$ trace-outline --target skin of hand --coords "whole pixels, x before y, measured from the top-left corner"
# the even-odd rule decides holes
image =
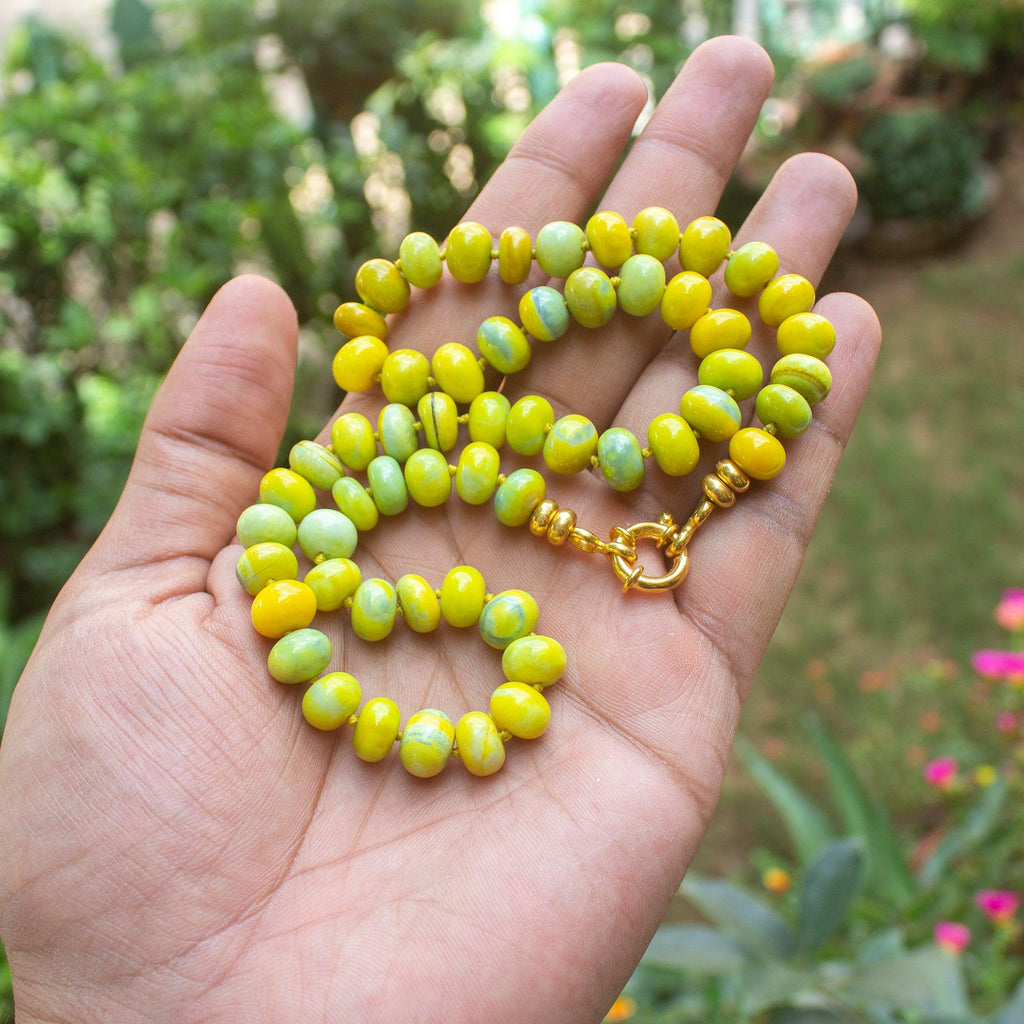
[[[661,595],[624,594],[606,559],[546,544],[454,499],[438,510],[413,510],[361,537],[355,556],[365,577],[416,572],[436,583],[457,563],[478,566],[492,591],[526,588],[541,604],[539,631],[561,639],[569,656],[564,680],[550,690],[552,725],[540,741],[510,743],[505,768],[487,780],[475,779],[456,764],[432,782],[409,777],[394,757],[374,766],[358,761],[345,734],[317,733],[301,719],[297,689],[276,684],[266,672],[267,642],[250,627],[248,598],[234,579],[234,522],[275,457],[291,396],[297,332],[291,303],[274,284],[248,276],[218,292],[174,363],[150,411],[127,486],[104,532],[61,593],[15,693],[0,756],[0,932],[9,956],[20,1023],[149,1021],[588,1022],[598,1021],[630,974],[667,908],[713,813],[744,697],[783,608],[865,391],[880,339],[877,319],[863,299],[831,294],[817,304],[837,328],[833,388],[807,433],[789,444],[786,470],[711,519],[691,545],[692,570],[680,589]],[[626,67],[602,64],[579,73],[535,120],[467,214],[496,233],[511,223],[535,231],[551,219],[583,222],[593,209],[670,208],[681,223],[713,211],[771,85],[772,68],[763,50],[739,38],[716,38],[696,50],[620,164],[647,95],[641,79]],[[537,391],[555,406],[646,436],[646,425],[694,382],[696,359],[655,315],[637,321],[620,314],[600,332],[574,329],[505,383],[509,398]],[[368,696],[391,696],[404,712],[438,706],[454,718],[485,703],[502,677],[497,657],[470,629],[417,636],[400,627],[381,645],[357,642],[337,614],[324,627]],[[855,207],[855,190],[847,170],[826,156],[808,153],[785,162],[733,243],[762,239],[778,250],[782,269],[818,281]],[[689,514],[698,502],[702,468],[680,481],[651,470],[642,490],[624,500],[591,474],[549,482],[549,494],[601,537],[613,525]],[[448,280],[396,316],[388,346],[431,349],[445,340],[469,341],[487,314],[514,315],[515,294],[493,276],[472,288]],[[376,416],[380,395],[349,395],[343,407]],[[770,366],[771,346],[753,310],[753,351]],[[713,305],[750,306],[718,290]]]

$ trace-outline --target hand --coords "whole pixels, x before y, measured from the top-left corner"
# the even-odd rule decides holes
[[[493,778],[476,780],[455,763],[433,782],[414,779],[392,758],[373,766],[358,761],[345,734],[319,734],[301,719],[297,692],[268,678],[265,642],[251,630],[248,599],[234,579],[234,522],[275,457],[291,394],[297,327],[287,298],[268,282],[243,277],[213,299],[154,401],[127,486],[109,524],[58,599],[15,695],[0,758],[0,929],[10,957],[20,1024],[36,1021],[330,1021],[561,1022],[598,1020],[633,969],[673,895],[712,815],[744,697],[786,600],[862,397],[880,338],[875,314],[854,295],[828,295],[818,306],[836,325],[835,386],[806,434],[789,444],[786,471],[713,518],[693,542],[691,576],[671,595],[623,595],[607,561],[500,526],[487,506],[413,510],[361,537],[355,556],[365,576],[418,572],[436,584],[457,563],[478,566],[491,589],[526,588],[542,607],[538,630],[561,639],[569,654],[565,678],[549,691],[553,724],[542,740],[509,743],[508,764]],[[719,37],[695,52],[616,172],[646,97],[640,78],[622,66],[585,70],[538,116],[468,214],[492,228],[584,219],[595,205],[627,215],[654,203],[672,209],[681,223],[713,211],[771,84],[769,59],[753,43]],[[510,397],[537,390],[563,411],[629,427],[642,437],[652,416],[675,409],[695,370],[686,337],[674,339],[656,315],[638,322],[619,314],[608,327],[538,348],[530,367],[507,383]],[[383,645],[354,641],[340,614],[320,617],[367,696],[390,695],[404,711],[482,709],[501,676],[495,655],[468,629],[418,637],[400,626]],[[825,155],[803,155],[784,164],[737,238],[770,241],[785,269],[818,281],[855,207],[849,173]],[[613,525],[693,511],[700,472],[680,481],[651,470],[642,492],[625,502],[595,478],[556,479],[548,491],[600,537]],[[449,283],[421,296],[393,330],[391,348],[471,338],[484,316],[514,309],[509,291],[493,278],[472,288]],[[376,410],[380,395],[346,398],[345,409]],[[769,363],[767,339],[756,338],[750,349]]]

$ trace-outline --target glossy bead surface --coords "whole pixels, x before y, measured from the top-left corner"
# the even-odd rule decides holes
[[[450,342],[442,345],[436,350],[431,360],[432,372],[439,388],[459,404],[468,404],[483,392],[485,386],[483,370],[477,357],[468,347],[460,343]]]
[[[434,391],[423,396],[417,405],[417,413],[422,426],[425,446],[441,452],[448,452],[458,441],[458,412],[454,400],[447,393]]]
[[[526,332],[539,341],[548,342],[556,340],[565,334],[570,325],[571,319],[565,300],[560,292],[548,286],[540,286],[531,289],[524,294],[520,300],[518,309],[520,319]]]
[[[566,221],[556,221],[544,225],[536,235],[535,250],[537,263],[546,274],[556,278],[566,278],[575,270],[582,266],[585,255],[584,245],[586,241],[585,233],[577,224]]]
[[[486,586],[482,574],[472,566],[464,565],[454,567],[446,574],[441,587],[440,607],[442,616],[449,625],[459,628],[467,628],[477,623],[485,603]]]
[[[724,277],[726,286],[738,297],[751,297],[763,288],[777,273],[780,259],[772,247],[763,242],[749,242],[739,248],[730,256],[726,265]]]
[[[496,723],[489,715],[478,711],[470,711],[461,717],[455,727],[455,740],[458,753],[467,770],[475,776],[486,777],[495,773],[503,766],[505,759],[505,751]]]
[[[437,775],[446,767],[454,745],[455,731],[450,719],[444,712],[434,709],[424,709],[410,716],[403,729],[399,749],[399,756],[402,764],[409,773],[420,778],[429,778]]]
[[[410,284],[421,289],[427,289],[434,286],[440,281],[443,269],[439,246],[434,238],[423,232],[414,232],[407,235],[400,244],[399,257],[402,273]]]
[[[330,662],[332,650],[329,638],[318,630],[308,627],[290,632],[277,641],[268,655],[268,668],[272,677],[279,682],[293,684],[310,680],[322,674]]]
[[[420,446],[416,426],[416,416],[409,407],[400,403],[389,403],[380,409],[378,420],[378,431],[381,446],[385,455],[389,456],[401,464]]]
[[[490,269],[492,246],[492,237],[487,228],[476,222],[463,222],[451,230],[444,249],[449,271],[458,281],[469,284],[477,283],[486,277]]]
[[[810,281],[801,275],[790,273],[776,278],[766,285],[758,300],[758,312],[763,322],[770,327],[778,327],[785,320],[791,316],[804,313],[811,309],[815,301],[815,290]]]
[[[403,404],[409,406],[414,405],[429,388],[430,363],[421,352],[411,349],[398,349],[388,354],[384,361],[380,370],[380,380],[382,392],[389,402]]]
[[[511,407],[508,399],[500,392],[488,391],[480,394],[471,402],[468,414],[468,432],[471,441],[485,442],[500,451],[506,445],[506,427]]]
[[[545,463],[552,471],[562,474],[571,474],[579,472],[591,465],[591,459],[596,453],[598,441],[597,430],[593,423],[585,417],[577,414],[569,414],[558,419],[546,436],[542,450]]]
[[[535,599],[527,592],[520,590],[508,590],[498,594],[485,604],[479,617],[479,627],[482,638],[492,648],[503,650],[512,642],[532,632],[539,618],[539,608]]]
[[[481,505],[489,501],[494,494],[500,469],[500,456],[496,449],[488,443],[478,441],[467,444],[460,454],[454,482],[457,493],[464,502],[471,505]]]
[[[294,579],[298,576],[298,564],[296,556],[291,548],[281,543],[267,541],[255,544],[245,550],[236,564],[236,577],[247,593],[254,596],[273,580]]]
[[[586,237],[595,260],[604,267],[617,269],[633,254],[633,242],[629,226],[621,214],[611,211],[602,211],[595,214],[588,220],[585,230]]]
[[[763,370],[758,360],[748,352],[731,349],[722,349],[712,352],[703,358],[698,369],[698,383],[712,386],[731,393],[737,401],[742,401],[754,395],[763,383]]]
[[[704,216],[693,220],[683,231],[680,239],[679,250],[680,263],[683,268],[708,277],[716,271],[728,253],[732,239],[730,230],[724,222],[714,216]]]
[[[712,287],[703,275],[692,271],[684,271],[675,275],[667,284],[660,303],[660,315],[667,325],[676,330],[690,329],[699,319],[707,313],[712,297]]]
[[[384,314],[397,312],[405,308],[410,298],[409,284],[396,265],[387,259],[375,258],[364,263],[357,271],[355,281],[356,291],[365,304]]]
[[[369,700],[361,710],[353,730],[352,741],[355,753],[361,760],[371,763],[379,762],[387,755],[395,741],[400,727],[400,709],[391,699],[381,697]]]
[[[302,440],[291,447],[289,454],[289,465],[292,470],[309,481],[312,486],[324,490],[330,490],[336,480],[344,475],[344,467],[334,453],[318,443],[311,440]]]
[[[374,458],[366,469],[371,497],[380,514],[387,516],[393,516],[404,512],[408,504],[408,493],[405,483],[402,468],[394,458],[385,455]]]
[[[541,452],[544,445],[546,430],[554,424],[554,413],[550,402],[540,396],[528,395],[518,400],[510,409],[506,425],[506,435],[509,446],[516,452],[523,455],[535,455]]]
[[[385,343],[376,337],[365,335],[351,339],[337,351],[332,364],[332,374],[338,386],[346,392],[362,392],[372,387],[388,355],[388,349]]]
[[[544,635],[535,634],[513,641],[502,654],[502,669],[507,679],[531,685],[548,686],[558,681],[564,673],[567,662],[565,650],[557,640]]]
[[[523,283],[529,275],[532,265],[532,243],[529,233],[521,227],[511,226],[504,229],[499,237],[498,246],[498,265],[499,275],[504,283],[513,285]]]
[[[414,502],[422,507],[437,507],[445,503],[450,496],[452,488],[452,478],[449,471],[447,459],[441,452],[431,448],[421,448],[414,452],[405,463],[404,474],[407,489]]]
[[[535,470],[523,468],[513,471],[498,487],[494,500],[495,513],[500,522],[511,527],[524,525],[528,520],[534,508],[544,497],[546,489],[544,478]]]
[[[278,580],[267,585],[255,596],[251,608],[251,621],[257,632],[264,637],[279,638],[294,630],[304,628],[311,623],[318,609],[315,593],[305,584],[295,580]]]
[[[821,315],[807,312],[793,315],[782,322],[779,326],[776,337],[776,341],[780,355],[806,354],[823,360],[830,354],[836,344],[836,334],[834,326],[828,319]]]
[[[666,286],[666,275],[664,265],[653,256],[642,253],[638,253],[627,260],[622,266],[619,272],[620,282],[617,289],[618,306],[626,313],[633,316],[646,316],[659,308]]]
[[[832,383],[832,375],[827,365],[821,360],[813,356],[804,354],[791,354],[783,357],[775,363],[770,373],[770,382],[776,384],[783,384],[797,391],[813,406],[825,398],[831,389]]]
[[[785,467],[785,449],[777,438],[760,428],[748,427],[739,431],[730,439],[729,456],[748,476],[758,480],[768,480],[774,478]]]
[[[737,403],[727,394],[719,389],[703,385],[698,385],[684,394],[680,404],[680,414],[699,435],[711,441],[724,441],[731,437],[739,428],[741,423],[741,414]]]
[[[628,492],[637,488],[643,481],[645,473],[644,461],[640,443],[633,433],[623,428],[612,427],[604,431],[598,439],[597,454],[602,474],[605,480],[612,489],[619,492]]]
[[[346,558],[336,558],[326,560],[312,567],[304,578],[304,582],[314,593],[319,611],[334,611],[341,607],[345,599],[353,595],[361,582],[361,572],[357,564]]]
[[[423,577],[415,574],[406,574],[397,581],[396,589],[399,605],[407,626],[415,632],[423,634],[434,631],[439,626],[441,615],[439,601],[433,589]]]
[[[388,333],[386,321],[381,314],[363,303],[353,302],[345,302],[337,307],[333,316],[334,325],[339,332],[349,339],[362,335],[372,335],[386,341]]]
[[[393,629],[397,612],[397,597],[395,589],[388,581],[378,578],[370,578],[362,581],[357,588],[352,598],[351,619],[353,632],[361,639],[369,641],[379,641],[389,636]]]
[[[547,700],[539,690],[520,681],[511,681],[500,685],[493,693],[490,700],[490,714],[497,725],[521,739],[535,739],[545,732],[550,722],[550,707]]]
[[[344,413],[333,422],[331,430],[332,446],[335,453],[346,468],[359,472],[365,470],[369,463],[377,454],[377,445],[372,425],[366,417],[358,413]]]
[[[290,469],[276,468],[265,474],[259,485],[260,502],[277,505],[285,510],[297,524],[316,507],[316,494],[308,481]]]
[[[682,417],[672,413],[665,413],[656,417],[648,427],[648,442],[659,468],[669,476],[682,476],[688,474],[695,468],[700,454],[698,442],[690,426]]]
[[[236,522],[236,533],[240,542],[247,548],[262,542],[275,542],[289,548],[296,542],[297,530],[295,522],[283,508],[274,504],[258,503],[245,508]]]
[[[483,321],[477,332],[477,346],[484,359],[499,372],[506,375],[517,373],[529,363],[532,352],[529,342],[521,329],[508,318],[500,316],[492,316]]]
[[[584,327],[597,328],[609,322],[614,314],[617,305],[615,291],[607,274],[598,268],[589,266],[573,271],[566,281],[564,297],[573,318]]]
[[[307,689],[301,702],[303,714],[307,722],[315,728],[325,731],[336,730],[345,724],[358,707],[361,699],[361,688],[354,676],[345,672],[335,672],[319,677]]]
[[[789,386],[778,384],[769,384],[758,393],[755,405],[755,410],[758,417],[765,426],[772,424],[779,436],[786,439],[798,436],[808,428],[812,420],[811,407],[803,396]]]
[[[712,352],[721,349],[743,349],[750,341],[752,330],[749,320],[741,311],[726,308],[707,311],[693,326],[690,333],[690,345],[695,354],[702,359]]]
[[[654,206],[640,211],[635,217],[632,225],[635,238],[635,248],[637,253],[650,255],[659,261],[663,262],[668,259],[676,252],[680,242],[680,232],[678,222],[672,213],[665,208]]]
[[[326,508],[314,510],[299,523],[297,532],[299,545],[306,557],[313,561],[335,558],[347,558],[354,552],[358,538],[357,530],[351,520],[340,511]]]
[[[379,512],[371,497],[360,482],[350,477],[344,477],[337,481],[332,489],[332,496],[340,511],[348,517],[359,532],[363,532],[373,529],[379,519]]]

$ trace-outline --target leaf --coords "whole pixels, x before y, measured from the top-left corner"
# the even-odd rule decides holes
[[[844,1024],[849,1018],[841,1016],[826,1009],[816,1008],[788,1007],[780,1007],[770,1011],[768,1017],[768,1024]]]
[[[662,925],[655,934],[641,961],[645,965],[711,975],[721,975],[737,972],[742,967],[745,957],[744,950],[735,942],[711,927],[704,925]]]
[[[970,1010],[967,1003],[960,959],[931,944],[900,956],[855,966],[841,992],[843,998],[864,1010],[880,1007],[938,1017],[970,1018]]]
[[[864,841],[857,835],[835,841],[823,850],[804,873],[799,889],[798,944],[801,951],[808,952],[816,949],[835,932],[846,916],[863,880],[865,862]]]
[[[892,927],[871,936],[862,943],[856,958],[863,963],[886,959],[905,953],[904,936],[902,929],[898,927]]]
[[[824,814],[789,780],[777,771],[747,740],[739,737],[735,748],[751,775],[762,789],[785,823],[797,855],[802,863],[809,863],[814,856],[833,836],[831,828]]]
[[[790,1001],[803,1000],[814,997],[816,980],[814,972],[796,969],[789,964],[763,960],[749,962],[742,976],[742,1007],[746,1014],[745,1020],[768,1009],[780,1007]]]
[[[723,932],[745,948],[773,957],[790,955],[796,947],[795,935],[786,921],[767,903],[740,887],[728,882],[706,878],[690,873],[683,881],[680,892],[689,899],[700,912],[720,927]]]
[[[1015,989],[1008,1002],[996,1010],[990,1019],[988,1024],[1017,1024],[1024,1019],[1024,979],[1022,979]]]

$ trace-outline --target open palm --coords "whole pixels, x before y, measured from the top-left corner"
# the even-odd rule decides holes
[[[274,285],[249,277],[223,288],[199,323],[154,402],[127,487],[107,528],[63,592],[16,692],[0,757],[0,929],[12,966],[20,1021],[595,1021],[635,966],[700,840],[714,807],[744,695],[785,602],[866,385],[880,334],[870,307],[852,295],[829,295],[818,304],[838,329],[834,389],[807,433],[790,445],[786,472],[713,520],[694,541],[692,574],[672,595],[623,594],[606,560],[538,540],[454,499],[438,510],[414,509],[362,536],[354,556],[366,577],[419,573],[435,584],[457,563],[479,567],[491,591],[524,588],[541,604],[539,631],[560,638],[569,653],[565,678],[550,691],[553,723],[542,740],[510,743],[505,769],[482,781],[454,765],[432,782],[411,778],[393,758],[372,766],[356,759],[345,734],[320,734],[303,722],[295,689],[274,684],[266,672],[267,643],[251,631],[248,599],[234,579],[233,523],[275,455],[290,400],[296,329],[291,305]],[[631,215],[646,205],[668,206],[682,223],[713,210],[770,86],[771,64],[750,42],[719,38],[696,51],[622,164],[618,162],[646,96],[642,82],[625,67],[603,65],[581,73],[536,120],[469,212],[493,231],[518,223],[532,232],[551,219],[583,221],[595,206]],[[654,317],[639,321],[620,315],[601,332],[578,331],[537,351],[529,368],[505,384],[508,396],[543,393],[556,409],[643,432],[653,415],[674,409],[695,375],[690,347]],[[355,641],[339,613],[316,620],[368,696],[391,696],[404,712],[438,706],[453,716],[482,707],[502,675],[495,654],[471,633],[446,627],[424,638],[400,627],[381,645]],[[807,155],[786,163],[738,236],[772,243],[785,269],[818,280],[853,210],[854,190],[845,169],[824,156]],[[681,482],[652,471],[642,491],[623,499],[594,477],[556,480],[548,490],[596,533],[670,512],[684,518],[697,502],[699,473]],[[423,296],[393,326],[391,345],[432,349],[445,340],[468,340],[484,316],[515,310],[513,291],[490,279],[472,288],[448,282]],[[344,405],[370,414],[381,398],[361,394]],[[750,349],[769,361],[768,339],[756,338]]]

